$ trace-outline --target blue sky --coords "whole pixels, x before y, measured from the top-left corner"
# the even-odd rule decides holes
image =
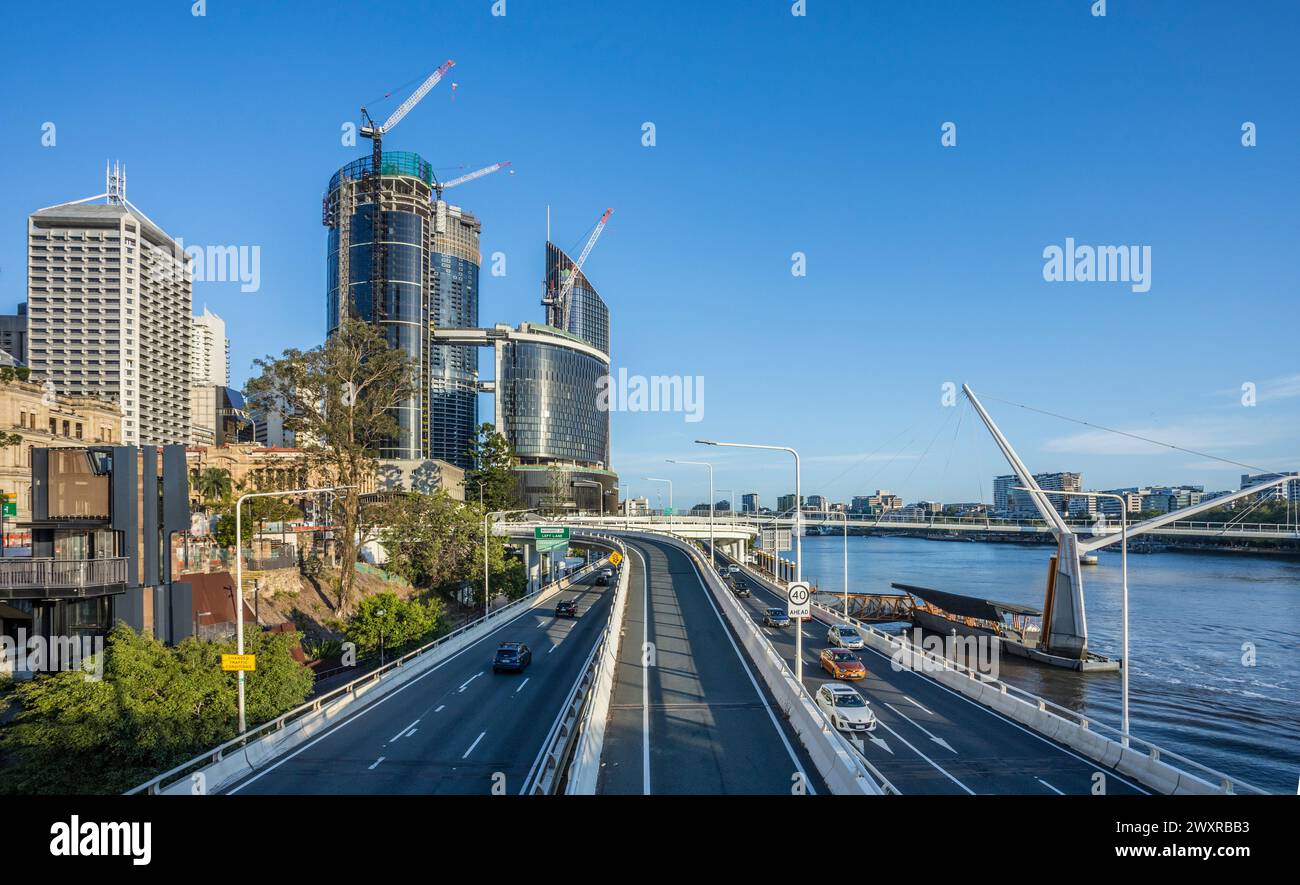
[[[614,364],[636,374],[704,377],[705,420],[688,424],[681,414],[614,414],[614,466],[635,495],[652,490],[641,476],[674,476],[679,506],[704,499],[703,471],[663,464],[664,457],[713,458],[719,488],[760,491],[766,503],[792,488],[786,459],[693,446],[697,436],[797,446],[805,458],[804,491],[842,498],[887,487],[909,499],[988,500],[991,477],[1006,466],[966,406],[941,406],[944,382],[1266,468],[1300,468],[1300,367],[1296,344],[1300,183],[1293,57],[1300,5],[1109,0],[1106,18],[1092,17],[1089,0],[876,3],[808,0],[806,17],[792,17],[787,0],[633,3],[508,0],[506,17],[492,17],[490,0],[405,4],[209,2],[201,19],[182,1],[18,6],[7,11],[0,94],[7,112],[0,150],[10,171],[0,220],[0,310],[25,298],[25,215],[36,208],[100,192],[105,159],[127,163],[131,200],[186,243],[260,246],[261,291],[243,294],[234,283],[198,283],[194,299],[227,319],[236,382],[256,355],[320,343],[324,328],[324,245],[319,201],[331,173],[362,151],[340,145],[340,127],[367,103],[455,58],[452,75],[413,111],[384,144],[424,155],[443,177],[508,158],[514,169],[448,193],[483,220],[483,254],[505,253],[507,276],[482,275],[483,323],[538,320],[547,204],[556,242],[574,249],[607,205],[616,211],[586,270],[612,308]],[[986,400],[1033,470],[1081,470],[1090,488],[1181,482],[1235,488],[1239,467],[1151,446]],[[1126,284],[1045,282],[1043,248],[1070,237],[1083,244],[1151,246],[1151,291],[1137,294]],[[957,147],[940,146],[940,126],[956,123]],[[1258,147],[1241,146],[1242,122],[1256,124]],[[807,254],[807,276],[791,275],[793,252]],[[41,146],[43,123],[56,123],[57,146]],[[655,123],[657,145],[641,146],[645,121]],[[1246,382],[1256,384],[1257,405],[1240,404]],[[361,55],[371,25],[378,54]]]

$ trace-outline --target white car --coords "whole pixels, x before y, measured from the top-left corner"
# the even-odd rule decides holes
[[[741,570],[739,566],[733,564],[728,567],[728,571],[732,574],[738,574]]]
[[[873,731],[876,725],[876,718],[868,704],[854,688],[844,683],[831,682],[823,685],[817,690],[815,697],[816,703],[828,716],[835,727],[842,731]]]
[[[850,625],[838,624],[833,626],[828,630],[827,639],[828,644],[837,647],[849,649],[860,649],[864,647],[864,640],[856,628]]]

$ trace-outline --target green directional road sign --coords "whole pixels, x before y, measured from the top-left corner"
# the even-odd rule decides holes
[[[16,517],[17,513],[17,505],[16,501],[5,501],[3,505],[3,515],[7,517]]]
[[[664,515],[669,516],[673,515],[674,509],[673,507],[668,507],[664,508]]]
[[[548,527],[535,527],[535,540],[542,541],[550,540],[552,541],[559,540],[566,541],[570,539],[570,530],[568,527],[546,526]]]

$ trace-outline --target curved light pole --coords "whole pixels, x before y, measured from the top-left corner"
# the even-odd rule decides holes
[[[1065,496],[1107,498],[1119,501],[1121,518],[1122,608],[1122,646],[1121,687],[1122,691],[1121,728],[1122,745],[1127,747],[1129,743],[1129,634],[1127,544],[1128,533],[1127,524],[1127,500],[1121,495],[1112,493],[1041,490],[1033,490],[1021,487],[1012,487],[1016,490],[1029,492],[1040,491],[1044,494],[1053,494]]]
[[[570,486],[575,486],[580,484],[585,485],[595,485],[599,491],[598,498],[599,498],[600,514],[602,520],[604,515],[603,500],[603,487],[599,481],[583,479],[573,479]]]
[[[783,451],[793,454],[795,465],[795,522],[796,582],[802,582],[802,508],[800,456],[796,450],[786,446],[722,442],[711,440],[695,440],[698,444],[768,450]],[[802,651],[802,621],[798,621],[796,632],[796,655],[795,660],[796,680],[802,692],[803,688],[802,676],[803,672]],[[779,518],[776,522],[776,533],[779,537]]]
[[[673,510],[673,485],[671,479],[667,479],[648,477],[643,477],[643,481],[667,483],[669,492],[669,510]]]
[[[702,461],[667,459],[668,463],[683,465],[704,466],[708,468],[709,476],[709,519],[710,541],[710,567],[717,572],[714,532],[714,519],[715,503],[714,498],[713,467],[711,463]]]
[[[288,490],[283,491],[246,493],[237,499],[235,510],[236,532],[236,551],[235,600],[237,632],[237,654],[242,656],[245,652],[242,584],[242,504],[246,499],[265,497],[283,497],[299,495],[330,493],[355,487],[349,485],[345,486]],[[246,732],[245,679],[245,671],[239,670],[237,676],[238,700],[238,730],[241,735]]]

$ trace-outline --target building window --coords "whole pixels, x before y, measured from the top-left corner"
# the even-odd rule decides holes
[[[57,423],[55,418],[51,417],[49,420],[49,432],[51,436],[57,435]]]
[[[70,422],[67,420],[62,420],[62,435],[66,438],[70,437]]]
[[[75,426],[75,438],[79,440],[83,439],[83,427],[82,423],[78,422]]]

